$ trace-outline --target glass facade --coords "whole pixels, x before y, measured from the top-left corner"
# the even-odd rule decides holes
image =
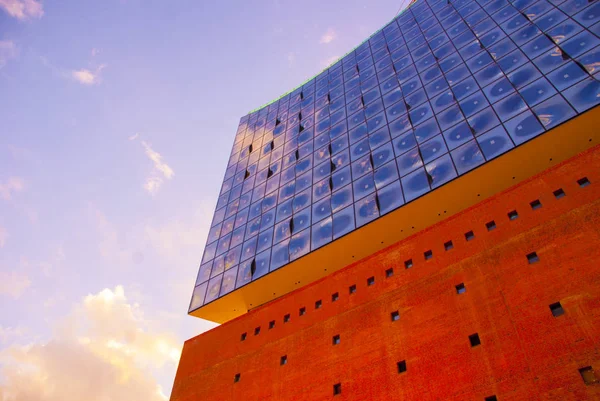
[[[583,0],[420,0],[335,64],[293,92],[241,119],[235,138],[190,305],[190,312],[307,254],[475,168],[600,103],[600,2]]]

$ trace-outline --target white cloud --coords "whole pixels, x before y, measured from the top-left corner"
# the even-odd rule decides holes
[[[131,141],[136,140],[138,137],[139,139],[140,134],[138,133],[135,134],[128,137],[130,138],[127,138]]]
[[[0,356],[5,363],[1,367],[0,376],[4,378],[0,385],[0,399],[15,401],[129,401],[133,400],[162,401],[167,399],[158,382],[158,377],[173,377],[181,352],[181,346],[173,334],[153,327],[143,314],[139,305],[131,302],[126,296],[123,287],[118,286],[113,289],[105,289],[96,294],[90,294],[77,304],[71,313],[56,325],[53,337],[43,342],[35,342],[24,346],[14,345],[0,352]]]
[[[14,327],[4,327],[0,326],[0,344],[5,344],[11,342],[20,338],[24,336],[27,332],[27,330],[20,326]]]
[[[328,28],[328,29],[321,37],[319,43],[322,44],[328,44],[332,42],[337,37],[337,33],[332,29],[334,28]]]
[[[41,18],[44,14],[42,2],[35,0],[0,0],[0,7],[4,9],[9,15],[20,20],[23,20],[31,18]]]
[[[8,234],[5,228],[1,226],[0,227],[0,249],[3,248],[6,242],[7,237],[8,239]]]
[[[103,64],[101,65],[93,71],[86,69],[75,70],[71,71],[71,77],[78,82],[84,85],[88,85],[88,86],[100,84],[101,80],[101,74],[102,70],[107,66]]]
[[[149,176],[146,179],[144,187],[151,195],[155,195],[162,185],[164,179],[170,180],[174,175],[174,171],[167,163],[163,161],[162,155],[154,150],[152,148],[146,141],[140,141],[143,147],[146,155],[154,164],[153,169]],[[130,138],[131,140],[135,139],[135,136]]]
[[[339,60],[339,57],[335,56],[334,56],[326,59],[321,62],[323,67],[328,67],[338,60]]]
[[[10,200],[13,194],[23,191],[25,188],[25,184],[23,179],[19,177],[10,177],[4,182],[0,182],[0,198],[6,200]]]
[[[294,65],[296,60],[296,56],[295,52],[289,52],[287,55],[288,64],[289,66],[293,66]]]
[[[4,67],[8,62],[8,61],[17,57],[18,49],[16,45],[13,41],[7,40],[0,40],[0,69]]]
[[[31,283],[28,276],[24,274],[14,271],[10,271],[0,270],[0,296],[8,296],[17,299],[21,296],[26,289],[30,287]]]

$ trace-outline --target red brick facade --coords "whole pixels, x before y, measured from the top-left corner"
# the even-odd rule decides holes
[[[323,279],[291,293],[186,342],[172,393],[171,401],[242,400],[483,400],[494,395],[499,400],[600,400],[600,147],[596,147],[539,175]],[[564,314],[555,317],[549,306],[559,302]],[[468,336],[478,333],[481,345],[472,346]],[[587,384],[578,370],[589,366],[596,371],[586,373]],[[405,361],[406,371],[399,373],[397,362]],[[340,383],[342,393],[334,396],[334,385]],[[538,200],[542,206],[534,209],[531,202]],[[432,251],[432,258],[425,260],[425,252]],[[394,311],[399,312],[398,320],[391,319]],[[457,291],[458,284],[464,284],[464,292]],[[281,365],[282,355],[287,357],[287,364]],[[339,344],[333,345],[335,336],[339,334]],[[515,210],[518,216],[511,220],[509,216]]]

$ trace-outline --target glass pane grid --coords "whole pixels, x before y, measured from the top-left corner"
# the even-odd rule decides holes
[[[456,0],[418,0],[382,30],[302,87],[240,120],[192,297],[191,311],[276,269],[405,204],[600,103],[599,63],[600,59],[600,5],[585,0]]]

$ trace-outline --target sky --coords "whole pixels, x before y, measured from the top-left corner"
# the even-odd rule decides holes
[[[392,19],[405,2],[396,0],[213,1],[197,0],[0,0],[0,401],[156,401],[168,399],[184,341],[216,325],[187,315],[189,300],[238,122],[243,115],[279,96],[321,71]]]

